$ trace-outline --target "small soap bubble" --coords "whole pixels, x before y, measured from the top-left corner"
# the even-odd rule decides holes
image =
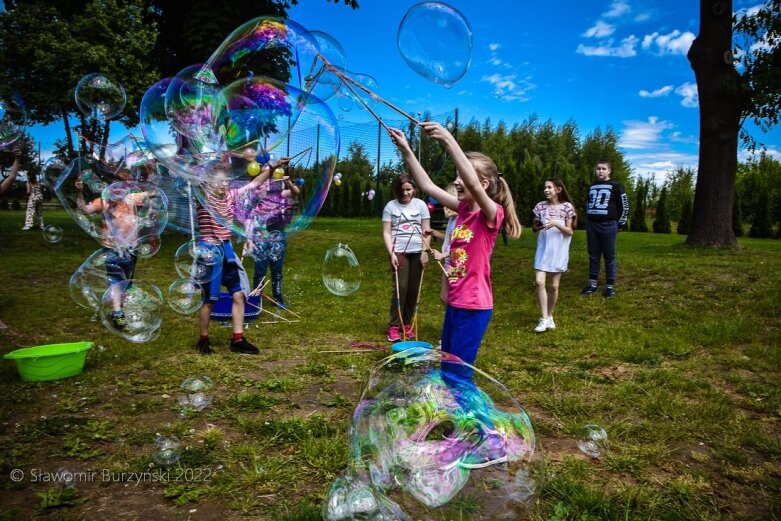
[[[63,237],[63,230],[59,227],[52,224],[47,224],[42,229],[42,235],[45,241],[53,244],[57,243],[61,241]]]
[[[175,281],[168,288],[167,300],[168,306],[177,313],[184,315],[193,313],[202,307],[204,299],[203,295],[202,288],[199,284],[189,279],[182,278]]]
[[[178,438],[174,436],[168,437],[158,436],[155,442],[155,451],[153,454],[153,460],[158,466],[168,467],[175,464],[180,458],[180,442]]]
[[[325,287],[333,294],[339,296],[348,296],[353,294],[359,289],[361,281],[361,270],[356,257],[352,250],[347,245],[339,244],[330,249],[326,253],[322,268],[322,277]]]
[[[180,413],[183,416],[192,411],[201,411],[207,407],[212,401],[213,397],[209,392],[213,386],[212,380],[206,376],[190,376],[183,381],[180,387],[185,393],[179,397]]]
[[[587,424],[581,428],[578,434],[578,440],[577,444],[579,449],[587,455],[593,458],[598,458],[604,455],[608,449],[608,436],[605,430],[599,426],[594,424]]]
[[[102,73],[92,73],[81,78],[76,87],[74,94],[76,103],[80,111],[86,116],[101,122],[112,119],[121,114],[124,109],[127,100],[125,90],[122,85]]]

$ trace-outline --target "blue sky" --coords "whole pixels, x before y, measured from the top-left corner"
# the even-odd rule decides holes
[[[620,136],[621,147],[636,173],[664,178],[664,173],[679,166],[697,166],[699,128],[696,83],[686,55],[699,27],[699,2],[675,0],[594,0],[575,2],[526,2],[514,0],[454,0],[446,2],[460,11],[471,26],[473,37],[472,65],[466,75],[449,89],[422,77],[405,64],[396,46],[398,27],[408,9],[418,3],[410,0],[362,0],[360,9],[354,10],[320,0],[304,0],[289,11],[289,18],[312,30],[326,31],[344,46],[348,69],[369,74],[377,79],[379,95],[412,114],[427,110],[436,115],[458,107],[461,122],[490,117],[493,123],[504,120],[509,126],[534,114],[559,125],[572,118],[584,135],[599,127],[612,126]],[[776,156],[781,158],[781,131],[765,135],[757,134]],[[735,0],[735,9],[747,8],[763,2]],[[345,119],[370,117],[366,112],[354,110],[344,115]]]
[[[408,0],[362,0],[358,11],[321,0],[303,0],[289,11],[289,18],[311,30],[327,32],[343,46],[348,70],[372,75],[377,81],[377,94],[413,115],[422,112],[440,114],[459,109],[460,122],[490,118],[494,124],[501,120],[510,126],[536,114],[541,121],[551,120],[558,125],[574,119],[584,136],[595,129],[611,127],[619,134],[621,147],[636,174],[663,180],[665,173],[680,166],[697,167],[699,115],[694,74],[685,55],[698,30],[699,3],[691,0],[592,0],[576,2],[523,2],[515,0],[453,0],[447,3],[461,12],[472,28],[473,42],[470,68],[460,81],[448,88],[418,75],[404,62],[397,47],[397,30],[406,12],[419,2]],[[43,142],[44,158],[52,143],[63,134],[61,122],[49,129],[31,128],[32,135]],[[781,129],[768,134],[755,133],[775,157],[781,158]],[[334,109],[344,122],[366,121],[372,117],[365,111],[340,112],[334,101]],[[759,0],[735,0],[734,9],[745,9],[763,3]]]

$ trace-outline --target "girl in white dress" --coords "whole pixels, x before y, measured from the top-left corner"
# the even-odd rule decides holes
[[[533,211],[534,215],[533,230],[538,233],[537,246],[534,263],[536,289],[541,311],[541,317],[534,331],[540,333],[556,327],[553,318],[553,311],[557,302],[560,277],[568,268],[570,242],[576,225],[576,212],[563,182],[556,176],[545,181],[544,190],[545,201],[538,202]],[[550,287],[546,290],[546,276],[549,272],[550,276]]]

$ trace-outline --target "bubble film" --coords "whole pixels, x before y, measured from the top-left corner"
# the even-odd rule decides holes
[[[288,236],[306,228],[313,220],[324,203],[329,190],[339,152],[339,132],[334,115],[326,103],[311,103],[303,106],[295,124],[271,153],[258,153],[258,161],[275,163],[282,156],[294,158],[282,174],[299,186],[300,194],[284,194],[284,186],[279,178],[265,185],[260,182],[247,186],[254,180],[245,174],[247,161],[244,152],[231,156],[230,163],[234,179],[228,188],[230,195],[221,193],[207,181],[192,186],[192,191],[200,204],[209,211],[216,220],[231,230],[236,236],[250,240],[281,228]],[[230,209],[231,219],[215,209],[229,199],[233,201]],[[288,96],[294,91],[288,86]],[[202,179],[210,179],[205,172]]]
[[[9,148],[22,136],[25,130],[27,121],[27,116],[24,102],[20,96],[16,95],[9,98],[0,98],[0,149]]]
[[[346,65],[346,59],[343,47],[334,37],[327,33],[313,30],[309,33],[315,38],[319,52],[318,59],[314,60],[309,73],[305,78],[305,92],[311,92],[318,100],[325,101],[335,94],[342,84],[340,79],[331,71],[327,69],[327,63],[339,69],[344,69]]]
[[[135,251],[139,245],[139,238],[152,236],[152,241],[161,234],[168,221],[168,203],[167,196],[153,184],[133,181],[118,181],[105,188],[101,194],[103,223],[102,236],[103,244],[122,251]],[[154,254],[159,245],[152,249],[148,248],[150,239],[145,239],[144,248],[145,256],[150,256]]]
[[[165,168],[164,175],[184,178],[198,182],[203,172],[203,165],[221,157],[226,150],[224,143],[210,120],[201,126],[185,122],[172,123],[166,108],[166,96],[173,80],[167,77],[152,85],[143,96],[140,106],[140,128],[148,149]],[[191,125],[187,135],[179,132],[175,128],[182,128],[183,125]]]
[[[98,311],[102,322],[109,331],[131,342],[138,343],[148,342],[154,337],[162,322],[163,308],[163,297],[161,291],[152,284],[136,280],[130,280],[122,284],[114,284],[108,287],[101,300],[100,306]],[[117,312],[123,314],[124,320],[118,320]]]
[[[75,89],[74,95],[76,104],[80,111],[86,116],[101,122],[112,119],[121,114],[125,107],[126,101],[126,94],[123,86],[106,75],[99,73],[92,73],[81,78]]]
[[[100,248],[91,254],[73,274],[69,281],[69,291],[74,302],[83,307],[98,311],[103,296],[111,284],[123,284],[128,281],[127,274],[122,268],[132,261],[131,257],[106,248]]]
[[[397,46],[402,57],[409,67],[424,78],[446,86],[451,86],[460,80],[469,69],[472,55],[472,32],[469,23],[458,10],[446,4],[437,2],[422,2],[410,8],[400,24],[397,34]]]
[[[104,243],[104,223],[103,214],[99,207],[95,208],[89,213],[79,210],[79,196],[75,186],[78,179],[83,183],[82,198],[85,205],[102,198],[103,191],[111,184],[118,180],[106,163],[97,161],[91,158],[81,157],[73,160],[57,177],[53,186],[54,192],[63,208],[82,230],[102,244]]]
[[[188,241],[179,247],[175,255],[175,265],[177,273],[183,278],[191,280],[196,283],[201,284],[205,284],[211,281],[220,272],[213,267],[222,265],[223,261],[223,254],[222,249],[214,245],[203,242]]]
[[[536,500],[542,485],[543,455],[528,414],[501,383],[457,358],[441,351],[414,347],[388,357],[374,367],[354,413],[350,432],[351,458],[347,473],[334,483],[323,509],[324,519],[416,519],[437,520],[466,519],[520,519]],[[471,373],[473,378],[462,377]]]
[[[322,279],[326,289],[336,296],[349,296],[356,292],[360,286],[362,273],[357,258],[351,249],[347,245],[339,244],[327,250],[323,263],[322,270]]]
[[[317,41],[306,28],[291,20],[275,17],[259,17],[248,21],[233,31],[207,61],[197,77],[203,81],[220,83],[225,85],[237,79],[251,77],[256,73],[271,76],[300,90],[311,93],[316,84],[309,75],[311,71],[317,70],[318,55],[320,51]]]
[[[197,283],[189,279],[182,278],[175,281],[168,288],[166,300],[170,308],[179,314],[185,315],[194,313],[201,308],[204,299],[203,296],[202,287]]]

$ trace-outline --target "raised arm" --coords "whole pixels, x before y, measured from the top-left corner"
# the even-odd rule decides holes
[[[427,135],[440,142],[453,161],[464,188],[467,189],[489,222],[495,221],[497,212],[496,203],[488,195],[472,164],[449,131],[440,124],[435,122],[422,122],[421,126]]]
[[[400,151],[405,162],[409,170],[420,190],[432,196],[443,204],[443,206],[455,211],[458,209],[458,199],[441,188],[434,183],[418,161],[408,143],[405,135],[401,130],[390,128],[389,133],[391,139]]]
[[[15,158],[11,168],[9,176],[3,180],[0,184],[0,195],[8,191],[15,180],[17,176],[20,164],[21,151],[18,147],[14,147],[13,151]]]
[[[92,202],[88,204],[85,202],[83,194],[83,182],[81,179],[77,179],[74,184],[76,191],[76,202],[78,211],[84,214],[93,214],[102,211],[102,199],[97,198]]]

